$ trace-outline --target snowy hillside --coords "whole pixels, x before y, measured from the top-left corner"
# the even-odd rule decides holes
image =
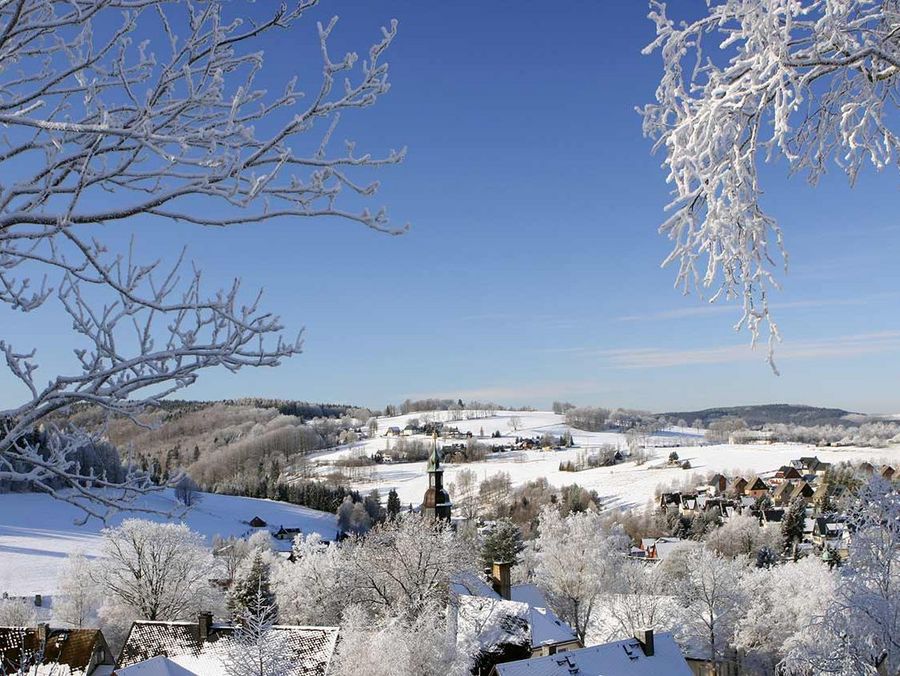
[[[22,494],[0,494],[0,594],[6,592],[12,595],[52,594],[56,589],[58,573],[70,553],[80,550],[90,557],[100,550],[102,524],[95,519],[80,527],[73,522],[82,514],[68,503],[59,502],[44,494],[26,493]],[[214,535],[242,535],[252,532],[247,522],[257,515],[275,529],[281,526],[301,528],[304,533],[317,532],[327,540],[335,536],[335,517],[331,514],[285,503],[257,499],[209,494],[203,494],[203,500],[187,514],[183,522],[211,540]],[[171,491],[142,499],[140,506],[170,512],[175,506]],[[130,515],[121,513],[110,519],[110,525],[116,525]],[[138,515],[142,518],[164,519],[146,515]]]
[[[474,470],[480,481],[499,472],[508,472],[514,487],[544,476],[555,487],[576,483],[588,489],[594,489],[613,506],[625,507],[642,506],[652,497],[657,486],[685,480],[695,473],[724,472],[767,473],[800,456],[815,455],[827,462],[868,459],[896,463],[900,458],[900,447],[885,449],[850,449],[829,450],[803,444],[702,445],[703,432],[690,428],[670,428],[644,439],[655,457],[639,467],[632,462],[575,472],[559,472],[559,462],[573,460],[605,443],[626,449],[626,435],[614,432],[586,432],[570,428],[562,415],[546,412],[497,412],[495,416],[448,422],[448,411],[436,411],[378,419],[378,435],[354,444],[315,454],[311,457],[320,476],[334,471],[333,461],[353,455],[371,455],[395,446],[399,439],[383,436],[392,427],[404,428],[410,419],[442,421],[464,433],[470,431],[481,444],[508,445],[517,437],[529,437],[570,432],[576,445],[571,449],[551,451],[531,450],[491,454],[482,462],[446,465],[445,486],[453,483],[455,474],[463,469]],[[396,489],[403,504],[419,504],[426,488],[425,462],[398,463],[394,462],[353,469],[350,473],[352,487],[365,492],[377,487],[383,496],[391,489]],[[674,449],[682,460],[690,460],[691,470],[663,466],[668,455]],[[406,439],[432,443],[427,435],[412,435]],[[511,422],[518,417],[517,431],[513,431]],[[490,437],[497,430],[502,435],[499,439]]]

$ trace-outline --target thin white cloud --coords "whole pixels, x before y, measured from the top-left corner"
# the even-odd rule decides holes
[[[584,349],[582,355],[599,358],[612,368],[629,369],[662,368],[703,364],[716,364],[763,360],[767,357],[765,348],[753,350],[746,344],[714,347],[676,350],[655,347],[615,349]],[[884,331],[781,344],[776,349],[776,359],[780,361],[828,357],[847,357],[895,352],[900,351],[900,331]]]
[[[708,304],[655,312],[628,315],[616,317],[613,321],[626,322],[670,320],[721,314],[738,314],[742,311],[740,306],[731,304]],[[788,309],[794,309],[862,305],[883,300],[897,299],[899,294],[893,292],[889,293],[876,294],[854,298],[828,299],[812,299],[770,303],[769,308],[774,311]]]

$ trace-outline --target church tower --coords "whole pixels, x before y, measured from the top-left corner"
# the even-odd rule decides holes
[[[433,436],[433,449],[427,465],[427,470],[429,483],[424,498],[422,509],[423,514],[428,518],[437,519],[450,522],[452,503],[448,493],[443,487],[443,469],[440,464],[441,454],[437,445],[437,436],[436,432]]]

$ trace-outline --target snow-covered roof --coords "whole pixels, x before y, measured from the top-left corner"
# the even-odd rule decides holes
[[[478,651],[487,653],[496,652],[504,652],[506,646],[513,645],[531,649],[531,636],[529,618],[530,609],[527,604],[482,596],[462,595],[456,599],[456,626],[457,644],[468,649],[477,646]]]
[[[162,622],[140,621],[134,623],[117,662],[120,668],[134,665],[158,656],[166,656],[172,662],[200,676],[214,676],[223,673],[223,661],[230,643],[234,640],[235,626],[215,624],[209,629],[207,640],[201,640],[198,623],[187,622]],[[284,654],[290,654],[293,668],[287,676],[323,676],[326,672],[334,651],[338,631],[337,627],[311,627],[276,625],[272,627],[273,642],[277,642],[277,650]]]
[[[116,671],[116,676],[195,676],[194,672],[190,671],[164,656],[157,656],[145,661],[137,663],[127,667],[121,668]]]
[[[564,622],[553,612],[539,588],[532,584],[520,584],[511,587],[511,599],[528,605],[530,609],[530,621],[532,646],[537,647],[547,643],[562,643],[577,640],[577,636],[572,628]]]
[[[670,633],[659,633],[654,638],[653,656],[646,656],[640,644],[635,638],[559,653],[552,655],[496,665],[497,676],[692,676],[691,670]]]

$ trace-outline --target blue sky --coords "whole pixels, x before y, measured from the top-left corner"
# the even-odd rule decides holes
[[[750,352],[748,335],[731,330],[737,314],[675,291],[673,270],[658,268],[669,247],[656,231],[669,195],[659,157],[653,157],[634,108],[651,100],[660,71],[659,57],[639,53],[654,33],[643,2],[461,0],[456,2],[326,0],[289,35],[264,44],[272,87],[297,71],[313,82],[319,66],[298,44],[315,40],[314,19],[340,14],[335,45],[364,52],[382,24],[397,17],[400,33],[390,52],[392,91],[375,106],[347,120],[342,132],[372,152],[408,145],[407,162],[381,171],[382,189],[375,203],[387,205],[395,222],[413,226],[404,237],[389,237],[340,221],[279,222],[214,231],[141,222],[135,230],[146,249],[161,255],[185,243],[212,285],[239,274],[247,287],[264,287],[267,301],[291,330],[306,327],[305,353],[274,369],[206,373],[184,396],[195,398],[258,396],[353,402],[377,407],[408,397],[439,395],[543,406],[554,400],[666,410],[768,402],[811,403],[871,412],[900,412],[900,273],[900,229],[896,173],[866,173],[852,191],[839,171],[828,174],[815,191],[778,165],[765,169],[766,206],[783,225],[792,265],[772,303],[785,340],[779,349],[780,378],[769,371],[762,352]],[[49,310],[30,320],[7,316],[4,334],[35,343],[47,374],[70,359],[67,320]],[[13,390],[1,383],[0,403],[14,403]],[[104,236],[119,241],[123,229],[106,228]]]

